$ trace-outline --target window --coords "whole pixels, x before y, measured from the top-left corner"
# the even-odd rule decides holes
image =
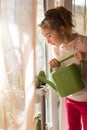
[[[36,39],[37,37],[36,41],[37,39],[36,44],[37,42],[36,47],[36,69],[37,73],[41,70],[45,70],[45,41],[43,37],[40,32],[38,25],[44,17],[44,7],[43,0],[41,1],[42,0],[38,0],[37,3],[37,35]]]
[[[75,24],[76,28],[74,29],[81,34],[87,35],[87,0],[78,0],[80,1],[76,0],[73,0],[72,3],[72,12],[74,16]]]

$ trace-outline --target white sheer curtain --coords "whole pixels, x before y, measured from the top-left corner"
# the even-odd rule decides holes
[[[35,44],[36,38],[35,40],[36,34],[36,9],[37,1],[35,0],[0,0],[0,130],[34,130],[34,121],[33,123],[34,113],[35,93]]]

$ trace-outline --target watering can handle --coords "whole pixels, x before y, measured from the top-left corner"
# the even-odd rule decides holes
[[[59,63],[61,63],[69,59],[74,57],[74,54],[71,55],[59,61]],[[50,67],[50,74],[52,71],[52,67]]]
[[[61,63],[69,59],[74,57],[74,54],[71,55],[59,61]]]
[[[81,71],[82,76],[84,77],[84,61],[81,61],[80,65]],[[71,55],[59,61],[61,63],[69,59],[74,57],[74,54]],[[50,68],[50,74],[52,72],[52,68]]]

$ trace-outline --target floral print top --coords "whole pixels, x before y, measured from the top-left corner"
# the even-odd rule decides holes
[[[68,96],[68,98],[78,101],[87,101],[87,36],[79,35],[80,34],[75,34],[75,35],[74,39],[66,44],[63,44],[63,43],[58,47],[53,47],[54,56],[59,60],[57,61],[59,61],[71,55],[71,54],[75,54],[76,52],[81,51],[86,53],[86,58],[84,64],[84,70],[85,84],[85,88],[76,93],[73,94]],[[73,63],[80,64],[75,58],[72,58],[68,60],[63,62],[61,65],[62,66],[64,65]]]

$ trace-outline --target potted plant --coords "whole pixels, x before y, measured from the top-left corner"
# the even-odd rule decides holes
[[[35,130],[41,130],[41,113],[39,112],[35,114],[34,117],[35,126]]]

